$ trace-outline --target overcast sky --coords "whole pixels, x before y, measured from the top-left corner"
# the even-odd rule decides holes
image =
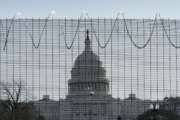
[[[171,18],[180,18],[180,15],[178,11],[180,11],[180,1],[178,0],[0,0],[0,17],[10,17],[14,16],[17,12],[21,12],[23,17],[46,17],[50,11],[55,10],[56,12],[56,17],[65,17],[63,16],[71,17],[75,17],[80,16],[80,15],[83,11],[87,11],[89,15],[90,16],[95,17],[99,16],[100,17],[115,17],[118,12],[122,12],[125,13],[126,17],[134,18],[153,18],[156,13],[160,13],[162,17]]]

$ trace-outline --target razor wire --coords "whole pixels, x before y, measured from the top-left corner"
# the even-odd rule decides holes
[[[137,49],[142,49],[146,47],[149,43],[151,40],[151,38],[154,32],[154,29],[157,23],[157,14],[155,17],[153,21],[154,21],[153,25],[152,30],[150,33],[148,40],[143,44],[145,45],[140,46],[136,44],[131,35],[127,25],[127,21],[124,16],[123,14],[122,16],[123,22],[126,28],[126,31],[131,42]],[[112,30],[111,30],[109,35],[108,38],[108,39],[104,45],[101,44],[100,41],[97,36],[96,31],[93,26],[91,22],[91,25],[92,33],[94,33],[95,37],[99,47],[102,48],[104,48],[109,44],[110,40],[111,37],[115,29],[116,26],[117,28],[117,22],[120,22],[119,15],[120,14],[118,14],[113,24]],[[38,48],[40,44],[42,37],[47,26],[47,24],[50,18],[50,14],[45,20],[45,22],[40,35],[39,36],[37,46],[34,41],[33,32],[31,35],[29,32],[29,37],[30,37],[32,41],[32,45],[36,48]],[[79,30],[81,22],[83,15],[81,15],[79,19],[78,17],[78,21],[75,33],[70,44],[70,46],[69,47],[65,38],[65,44],[67,49],[71,49],[73,45]],[[167,37],[169,42],[173,47],[177,49],[180,48],[180,46],[175,45],[170,38],[165,27],[163,19],[160,17],[161,26],[162,26],[164,33],[165,31],[166,37]],[[15,15],[11,20],[11,22],[6,32],[5,42],[4,45],[3,50],[5,50],[6,46],[7,46],[9,34],[14,23],[16,18],[15,19]],[[92,19],[89,17],[88,15],[88,19]],[[66,19],[65,21],[65,26],[66,24]],[[28,27],[28,25],[26,25],[24,26]],[[31,22],[33,23],[33,21]],[[31,25],[33,26],[33,24]],[[66,30],[66,27],[65,28]]]

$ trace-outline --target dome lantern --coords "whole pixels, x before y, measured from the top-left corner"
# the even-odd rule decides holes
[[[91,49],[91,42],[89,38],[89,30],[87,30],[86,33],[85,46],[85,51],[90,51]]]

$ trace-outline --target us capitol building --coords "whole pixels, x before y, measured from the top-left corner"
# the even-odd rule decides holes
[[[124,120],[132,120],[138,116],[136,115],[142,114],[145,110],[149,109],[150,101],[144,101],[140,99],[136,98],[134,94],[130,94],[128,98],[122,100],[118,98],[113,98],[109,93],[109,82],[106,76],[106,70],[102,67],[102,63],[99,58],[99,56],[94,53],[91,46],[91,42],[89,38],[89,33],[90,32],[86,31],[85,46],[84,50],[77,58],[71,71],[71,78],[68,82],[68,94],[66,99],[62,99],[58,101],[51,100],[46,94],[43,99],[35,102],[36,110],[35,112],[40,114],[45,117],[45,120],[117,120],[120,116]]]

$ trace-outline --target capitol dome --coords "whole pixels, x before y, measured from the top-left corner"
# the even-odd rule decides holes
[[[107,79],[106,78],[106,72],[104,68],[102,67],[102,63],[99,58],[99,56],[94,53],[93,52],[91,45],[91,42],[89,38],[89,33],[87,29],[85,43],[85,48],[83,52],[77,58],[71,72],[71,78],[68,82],[69,94],[72,95],[88,95],[91,93],[92,95],[92,93],[96,95],[107,95],[109,90],[109,83]]]

